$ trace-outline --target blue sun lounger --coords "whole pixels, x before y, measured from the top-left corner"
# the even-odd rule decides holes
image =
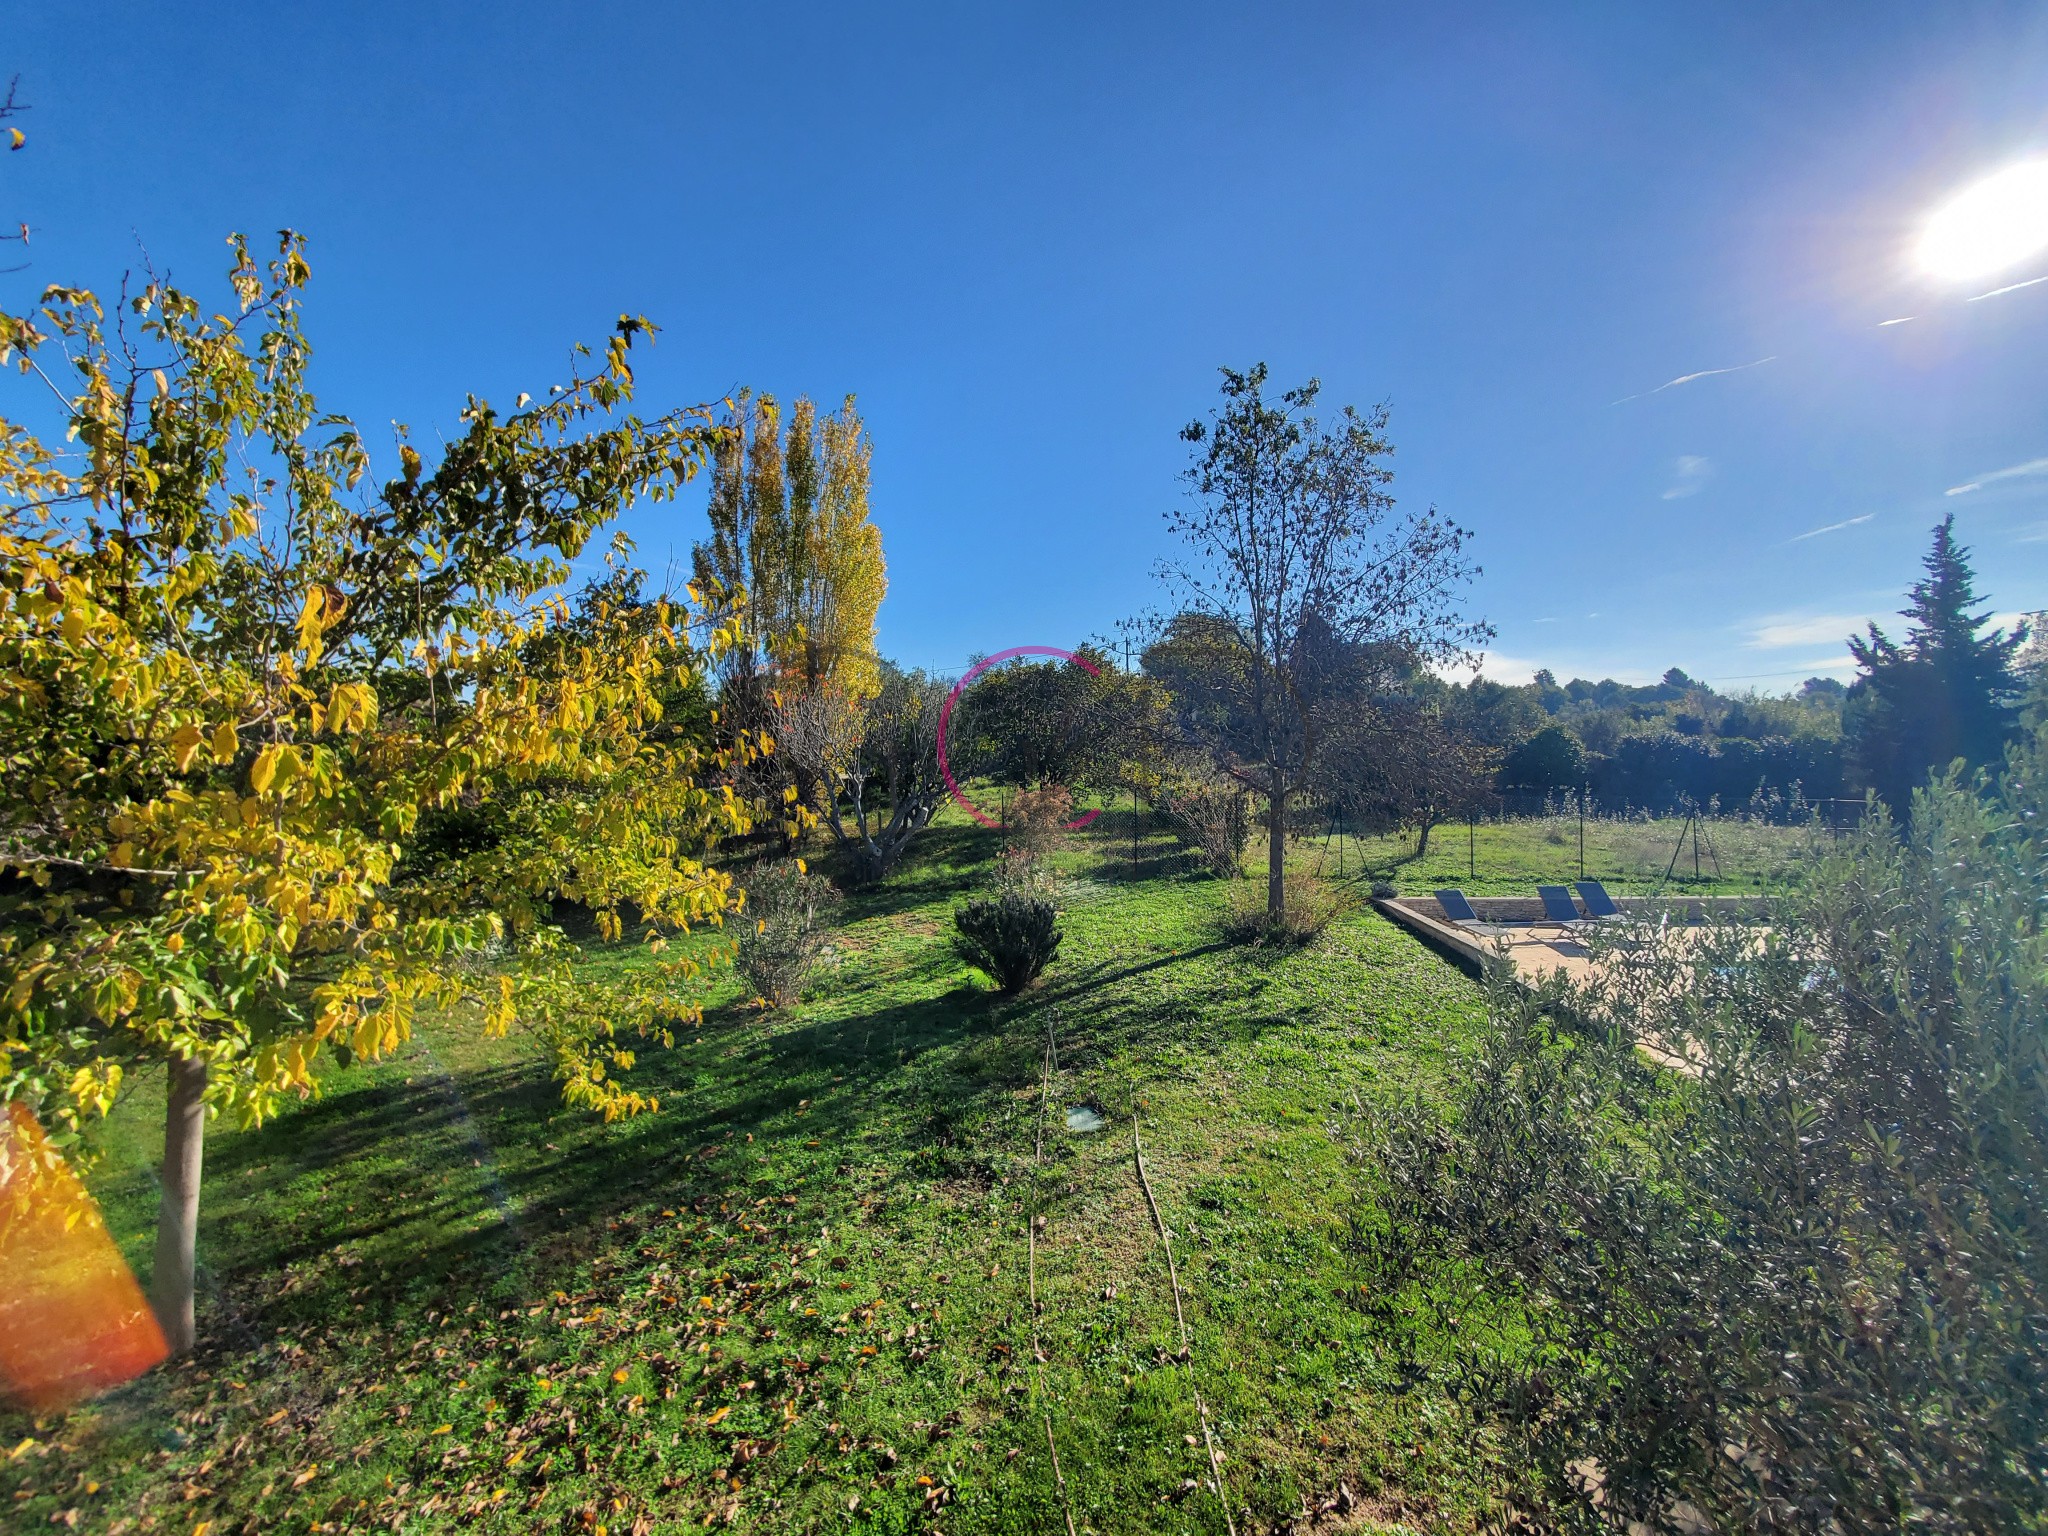
[[[1600,881],[1575,881],[1575,888],[1590,918],[1597,922],[1626,916],[1606,891]]]
[[[1446,918],[1455,925],[1477,934],[1496,935],[1504,931],[1500,925],[1488,923],[1481,919],[1460,889],[1437,890],[1434,895]]]
[[[1544,909],[1543,923],[1573,928],[1583,925],[1584,921],[1573,902],[1571,894],[1567,887],[1560,885],[1538,885],[1537,890]]]

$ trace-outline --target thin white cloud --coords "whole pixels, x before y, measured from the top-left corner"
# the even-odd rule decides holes
[[[1532,623],[1538,625],[1553,624],[1560,621],[1554,616],[1549,617],[1541,617],[1533,620]]]
[[[1965,302],[1974,302],[2031,287],[2048,281],[2048,274],[2036,278],[2000,287],[1968,298]]]
[[[1906,316],[1886,320],[1878,323],[1877,328],[1884,328],[1909,323],[1917,319],[1917,316]]]
[[[1614,400],[1611,404],[1616,405],[1651,395],[1704,378],[1734,373],[1754,368],[1775,360],[1775,354],[1744,364],[1696,371],[1675,377],[1649,390]]]
[[[1981,475],[1974,480],[1948,489],[1944,494],[1951,497],[1970,493],[2000,482],[2048,475],[2048,457],[2043,457]]]
[[[1857,671],[1854,659],[1848,653],[1795,663],[1783,669],[1753,674],[1727,674],[1716,671],[1712,678],[1718,686],[1733,683],[1766,683],[1788,679],[1802,680],[1815,675],[1845,677]]]
[[[1874,519],[1877,513],[1869,513],[1812,529],[1792,537],[1787,543],[1798,542],[1866,523]]]
[[[1780,615],[1757,621],[1745,643],[1750,650],[1789,649],[1843,640],[1850,635],[1860,635],[1870,621],[1870,616],[1859,617],[1842,614],[1812,616]],[[1815,672],[1853,668],[1853,659],[1845,654],[1790,665],[1786,671]],[[1988,627],[2004,629],[2007,633],[2029,616],[2024,610],[1998,611],[1989,616]]]
[[[1812,616],[1781,615],[1764,618],[1752,628],[1746,644],[1750,649],[1781,649],[1813,645],[1842,640],[1845,636],[1861,629],[1866,621],[1861,617],[1849,615],[1824,615]]]
[[[1706,457],[1697,455],[1682,455],[1675,462],[1673,484],[1662,493],[1662,499],[1667,501],[1685,498],[1695,494],[1703,488],[1711,473],[1712,466]]]
[[[1487,651],[1482,659],[1478,674],[1489,680],[1514,685],[1528,684],[1538,671],[1547,669],[1560,678],[1580,677],[1611,678],[1623,683],[1642,684],[1654,682],[1661,673],[1646,671],[1638,667],[1589,663],[1582,655],[1577,659],[1540,658]],[[1438,666],[1433,669],[1446,680],[1464,682],[1473,675],[1470,667]]]
[[[1540,660],[1490,651],[1482,655],[1477,674],[1492,681],[1518,685],[1527,683],[1547,664]],[[1448,680],[1464,681],[1474,674],[1469,666],[1447,665],[1434,668]]]
[[[1804,673],[1835,675],[1853,674],[1858,668],[1853,656],[1845,652],[1840,654],[1804,663],[1798,670]]]

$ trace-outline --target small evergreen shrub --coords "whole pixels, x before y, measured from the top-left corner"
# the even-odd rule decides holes
[[[1010,889],[994,897],[975,898],[955,913],[957,951],[965,961],[986,973],[1003,995],[1015,994],[1030,985],[1054,959],[1063,936],[1058,927],[1059,909],[1055,903],[1043,896]]]
[[[809,871],[802,859],[781,860],[758,867],[747,886],[734,967],[759,1000],[772,1007],[788,1006],[798,1000],[827,941],[823,911],[837,896],[828,880]]]

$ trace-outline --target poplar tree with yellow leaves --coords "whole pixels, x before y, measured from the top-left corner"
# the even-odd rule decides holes
[[[690,603],[589,601],[573,616],[559,594],[570,563],[636,497],[669,498],[715,453],[725,431],[703,407],[636,417],[630,352],[653,328],[623,316],[601,354],[580,348],[570,381],[505,413],[472,396],[456,438],[432,465],[401,435],[398,475],[378,484],[358,429],[315,404],[300,310],[309,274],[301,240],[287,231],[263,266],[236,236],[225,314],[154,280],[110,313],[90,291],[52,287],[32,314],[0,317],[0,352],[68,433],[62,443],[0,418],[0,1105],[26,1105],[64,1144],[144,1067],[168,1072],[168,1108],[153,1300],[173,1348],[192,1344],[194,1246],[205,1116],[219,1110],[253,1124],[317,1085],[337,1047],[372,1058],[401,1044],[422,1009],[468,1009],[490,1033],[527,1030],[549,1058],[569,1101],[611,1118],[655,1107],[623,1081],[637,1038],[661,1039],[690,1016],[693,962],[661,955],[620,982],[595,982],[549,914],[558,898],[584,903],[608,938],[635,919],[658,951],[668,936],[720,921],[734,894],[705,851],[749,822],[730,786],[755,746],[665,718],[662,706],[740,635]],[[491,837],[452,843],[433,830],[460,815],[489,819]]]
[[[879,531],[868,518],[871,445],[851,394],[836,413],[820,417],[812,401],[800,396],[785,414],[773,396],[740,393],[731,426],[714,458],[708,511],[712,537],[694,551],[697,586],[717,599],[745,636],[727,655],[723,710],[730,728],[774,739],[802,733],[810,750],[769,757],[748,786],[756,803],[777,808],[785,840],[793,846],[816,811],[829,815],[842,771],[861,742],[864,711],[884,685],[875,643],[875,619],[887,585]]]
[[[821,418],[809,398],[798,398],[785,421],[774,396],[740,394],[734,430],[724,438],[713,465],[709,514],[713,537],[696,551],[699,586],[715,586],[734,600],[754,663],[778,681],[812,687],[832,683],[857,700],[872,697],[880,683],[874,624],[887,584],[879,531],[868,518],[871,447],[851,394],[838,411]]]

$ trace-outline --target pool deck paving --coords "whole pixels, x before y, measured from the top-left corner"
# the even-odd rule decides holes
[[[1375,898],[1374,908],[1439,950],[1481,972],[1505,963],[1519,981],[1532,985],[1559,973],[1574,984],[1594,979],[1601,963],[1576,928],[1545,920],[1541,902],[1533,897],[1474,897],[1470,902],[1483,927],[1463,926],[1450,920],[1434,897]],[[1616,902],[1624,921],[1631,917],[1666,917],[1684,924],[1698,924],[1709,918],[1761,912],[1757,899],[1748,897],[1683,897],[1672,900],[1620,896]],[[1697,1067],[1681,1055],[1646,1043],[1643,1050],[1663,1065],[1694,1073]]]

